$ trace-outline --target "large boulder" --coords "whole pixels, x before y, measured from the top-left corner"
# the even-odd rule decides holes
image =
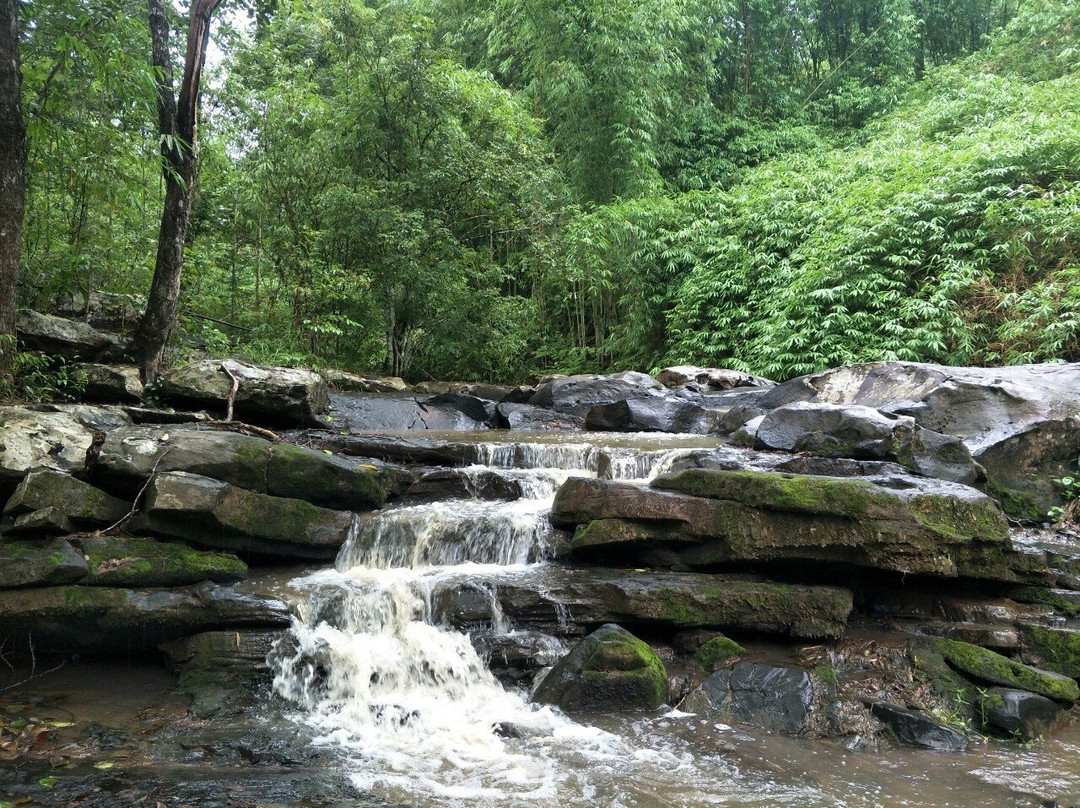
[[[26,535],[60,535],[110,526],[122,519],[130,510],[129,504],[69,475],[49,469],[38,469],[31,472],[24,478],[6,504],[0,524],[0,530],[5,536]]]
[[[399,432],[419,430],[481,430],[491,428],[495,418],[495,403],[477,398],[449,393],[424,400],[414,396],[392,395],[335,395],[331,397],[335,426],[354,432],[380,431]]]
[[[13,406],[0,407],[0,482],[18,483],[31,469],[45,468],[69,474],[80,474],[85,471],[88,452],[93,444],[95,432],[131,424],[130,418],[121,411],[114,409],[76,405],[54,405],[40,408]]]
[[[304,559],[332,560],[348,536],[354,519],[350,513],[321,508],[302,500],[261,494],[206,477],[180,472],[157,473],[147,487],[144,503],[144,526],[155,533],[188,540],[202,545],[227,549],[250,555],[270,555]]]
[[[863,460],[894,461],[920,474],[970,485],[981,479],[981,469],[975,464],[961,439],[936,433],[918,426],[912,417],[883,413],[867,406],[804,402],[797,402],[776,408],[765,414],[754,435],[755,448]]]
[[[618,625],[606,624],[586,637],[568,654],[558,661],[538,685],[532,696],[533,702],[556,705],[568,712],[612,712],[656,709],[666,701],[668,688],[667,674],[663,664],[650,646]]]
[[[525,403],[515,403],[501,402],[497,405],[496,426],[503,429],[518,430],[551,431],[549,430],[572,431],[580,430],[584,425],[584,417],[563,413]]]
[[[680,707],[684,711],[696,713],[711,720],[734,721],[792,735],[815,734],[814,727],[820,707],[816,703],[817,696],[814,683],[810,675],[804,669],[743,661],[731,667],[714,672],[688,695]]]
[[[951,577],[962,576],[1016,581],[1039,573],[1037,561],[1012,550],[1006,520],[992,500],[974,489],[946,482],[906,478],[861,479],[714,469],[691,469],[655,479],[650,489],[631,484],[571,477],[558,491],[550,517],[557,527],[578,528],[572,547],[579,555],[628,561],[672,563],[673,552],[681,563],[697,566],[751,562],[814,562],[853,565],[897,572]]]
[[[668,392],[664,385],[645,374],[633,371],[606,375],[581,375],[555,378],[541,385],[527,403],[535,406],[553,409],[558,412],[584,416],[595,406],[624,400],[666,396]]]
[[[75,293],[58,295],[50,304],[49,310],[58,316],[87,323],[92,327],[106,331],[121,332],[133,330],[137,325],[146,304],[145,300],[141,295],[93,291],[88,295],[80,291]]]
[[[238,385],[234,403],[234,411],[237,418],[284,426],[297,426],[322,423],[320,417],[326,410],[328,402],[326,381],[321,375],[309,370],[253,365],[232,360],[204,360],[169,370],[163,376],[155,394],[159,399],[178,406],[210,407],[224,414],[234,383],[234,376]]]
[[[36,650],[69,653],[74,649],[136,654],[153,652],[158,643],[206,631],[252,627],[286,627],[289,621],[287,609],[282,602],[252,597],[215,584],[206,583],[193,587],[176,590],[67,586],[0,591],[0,635],[21,643],[29,636]]]
[[[208,477],[262,493],[305,500],[322,506],[360,510],[380,506],[399,484],[398,473],[393,469],[286,443],[272,443],[264,438],[216,429],[178,426],[170,429],[159,427],[135,427],[113,430],[106,435],[94,467],[94,478],[109,489],[130,493],[137,491],[153,472],[183,471]]]
[[[518,625],[558,634],[576,633],[583,627],[615,622],[623,625],[648,627],[669,633],[692,628],[709,628],[743,634],[763,634],[812,639],[842,637],[852,606],[852,592],[838,587],[779,584],[761,580],[733,579],[714,574],[662,572],[628,572],[614,569],[544,567],[525,574],[517,572],[473,574],[467,579],[446,578],[436,583],[431,596],[437,615],[456,627],[468,630],[491,624],[498,615],[504,615]]]
[[[98,330],[86,323],[28,310],[20,310],[16,318],[16,331],[19,342],[24,349],[40,351],[47,354],[60,356],[70,359],[94,362],[120,358],[124,352],[123,344],[116,335]]]
[[[1023,365],[1000,368],[958,368],[908,362],[883,362],[847,366],[790,380],[769,391],[761,402],[765,410],[798,401],[864,405],[892,413],[911,416],[922,428],[961,438],[1001,491],[1002,498],[1017,516],[1039,518],[1059,499],[1052,480],[1074,470],[1076,457],[1080,454],[1080,364]]]

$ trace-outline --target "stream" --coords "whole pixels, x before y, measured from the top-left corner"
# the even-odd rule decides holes
[[[1080,734],[1074,726],[1033,745],[983,742],[964,754],[938,754],[901,748],[880,752],[853,751],[831,741],[797,739],[718,723],[668,707],[652,714],[567,716],[550,707],[529,703],[527,681],[511,687],[498,681],[468,635],[450,628],[440,610],[440,592],[464,580],[537,587],[561,568],[550,560],[559,538],[546,519],[558,486],[572,474],[646,483],[693,449],[718,447],[719,442],[702,437],[522,434],[494,441],[491,433],[449,433],[439,438],[471,443],[475,463],[462,471],[468,481],[494,473],[519,486],[522,496],[510,501],[472,497],[394,506],[357,517],[333,568],[317,571],[289,583],[296,614],[290,635],[272,654],[273,688],[289,705],[289,719],[314,734],[314,743],[342,756],[346,773],[356,787],[391,803],[431,806],[662,808],[709,806],[1030,806],[1049,801],[1065,806],[1080,803]],[[553,662],[571,645],[515,626],[500,613],[494,591],[479,589],[491,618],[483,633],[489,643],[526,641],[543,661]],[[559,616],[571,626],[573,613]]]

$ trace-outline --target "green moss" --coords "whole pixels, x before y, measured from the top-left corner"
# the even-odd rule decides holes
[[[718,669],[734,658],[744,655],[746,651],[743,647],[733,640],[727,637],[720,636],[712,638],[702,645],[694,655],[694,660],[709,673]]]
[[[176,586],[207,580],[229,582],[247,577],[247,565],[231,553],[200,551],[182,543],[133,538],[123,539],[84,539],[82,543],[91,573],[87,583],[94,585],[129,586]]]
[[[975,645],[951,640],[940,640],[935,642],[934,646],[951,666],[960,672],[987,682],[1029,691],[1063,702],[1076,702],[1080,697],[1080,688],[1075,681],[1065,676],[1036,669]]]
[[[1054,590],[1033,586],[1029,587],[1020,587],[1009,591],[1009,597],[1022,603],[1045,605],[1050,607],[1060,614],[1067,617],[1075,617],[1080,616],[1080,593],[1060,594]]]
[[[998,502],[1004,513],[1008,516],[1019,521],[1036,522],[1045,520],[1046,516],[1045,509],[1037,498],[1018,490],[1012,489],[994,480],[989,480],[984,487],[984,491],[991,497]]]
[[[1080,678],[1080,632],[1026,624],[1021,626],[1021,632],[1028,649],[1035,654],[1048,669],[1073,678]]]
[[[581,676],[584,682],[601,686],[614,674],[626,685],[630,686],[638,692],[646,695],[645,706],[650,709],[657,707],[666,700],[668,687],[666,670],[662,662],[650,646],[638,638],[628,634],[611,637],[598,644],[594,652],[582,665]]]
[[[813,669],[813,672],[823,685],[829,698],[835,698],[839,691],[839,678],[836,670],[831,664],[820,664]]]

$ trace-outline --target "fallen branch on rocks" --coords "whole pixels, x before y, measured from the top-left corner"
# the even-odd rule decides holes
[[[156,461],[149,476],[139,490],[134,499],[130,511],[113,524],[99,531],[96,531],[90,535],[97,536],[109,533],[118,528],[134,516],[137,512],[139,503],[148,486],[156,473],[158,467],[162,461],[171,451],[173,447],[168,447]]]
[[[271,430],[238,421],[224,420],[211,420],[197,423],[197,427],[201,428],[206,426],[224,430],[237,432],[241,434],[258,436],[274,442],[280,442],[283,440],[281,436]]]

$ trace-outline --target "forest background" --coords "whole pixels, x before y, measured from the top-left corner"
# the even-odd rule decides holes
[[[543,373],[643,369],[684,362],[730,367],[780,379],[850,362],[895,359],[970,365],[1080,359],[1080,20],[1073,0],[256,0],[244,5],[227,0],[213,25],[220,56],[204,82],[197,186],[187,238],[178,340],[264,362],[387,372],[413,379],[518,381]],[[46,310],[58,299],[98,291],[145,294],[150,285],[164,192],[146,5],[132,0],[28,0],[20,5],[23,108],[28,127],[27,194],[19,305]],[[177,9],[172,22],[180,48],[187,25]]]

